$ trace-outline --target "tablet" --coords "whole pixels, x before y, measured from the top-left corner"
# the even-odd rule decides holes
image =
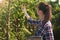
[[[40,36],[30,36],[29,38],[28,36],[26,40],[42,40],[42,37]]]

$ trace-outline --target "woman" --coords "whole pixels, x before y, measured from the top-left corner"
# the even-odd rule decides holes
[[[41,2],[40,2],[37,8],[37,13],[40,18],[38,22],[38,20],[33,20],[27,13],[25,5],[22,5],[22,11],[23,11],[25,15],[28,20],[28,21],[30,24],[34,24],[38,26],[36,31],[35,36],[39,36],[43,37],[43,40],[54,40],[53,32],[52,27],[52,25],[50,21],[52,13],[52,9],[51,5]]]

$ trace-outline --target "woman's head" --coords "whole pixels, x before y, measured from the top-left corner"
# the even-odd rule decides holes
[[[51,15],[52,13],[51,10],[52,12],[51,8],[52,9],[51,5],[41,2],[40,2],[38,6],[37,13],[41,18],[43,17],[46,22],[51,19]]]

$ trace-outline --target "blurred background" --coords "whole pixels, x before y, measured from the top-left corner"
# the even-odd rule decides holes
[[[34,35],[34,34],[36,30],[36,26],[34,24],[34,28],[32,25],[28,24],[26,17],[25,18],[24,14],[21,9],[21,5],[24,3],[26,6],[28,14],[34,19],[37,19],[38,15],[37,17],[36,11],[38,3],[42,2],[46,2],[52,5],[52,20],[51,20],[53,28],[54,34],[54,36],[55,40],[60,40],[60,0],[0,0],[0,40],[26,40],[26,36],[27,37]]]

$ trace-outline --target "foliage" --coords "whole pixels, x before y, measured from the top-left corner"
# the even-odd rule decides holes
[[[21,9],[21,5],[24,3],[26,6],[28,14],[34,19],[37,19],[38,17],[36,13],[37,13],[36,10],[38,8],[36,8],[39,2],[43,1],[44,2],[46,1],[42,0],[13,0],[11,1],[10,12],[10,16],[9,16],[8,16],[9,12],[8,14],[8,7],[7,9],[8,5],[8,1],[7,0],[7,5],[5,7],[1,8],[0,9],[0,39],[3,40],[7,40],[8,39],[9,40],[7,37],[7,30],[8,22],[8,18],[10,17],[10,29],[9,28],[10,32],[9,35],[10,33],[10,40],[22,40],[26,40],[26,37],[33,35],[34,35],[35,29],[36,31],[35,26],[33,27],[32,25],[28,24],[28,22],[25,16],[24,15],[24,14]],[[59,22],[60,18],[59,19],[60,15],[60,7],[57,3],[49,2],[52,6],[53,7],[52,10],[53,13],[52,18],[52,24],[54,28],[54,35],[56,31],[55,31],[57,27],[60,27],[60,20]]]

